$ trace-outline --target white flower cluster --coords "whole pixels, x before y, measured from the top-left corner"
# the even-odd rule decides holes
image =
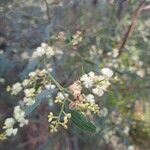
[[[19,123],[19,126],[22,127],[27,124],[28,124],[28,120],[26,119],[25,118],[25,113],[21,108],[19,105],[14,108],[13,117],[9,118],[6,119],[4,123],[3,129],[5,129],[5,136],[7,136],[16,135],[18,131],[18,128],[14,128],[14,125],[17,123]]]
[[[29,73],[28,78],[25,79],[21,82],[20,83],[18,82],[12,85],[7,87],[7,92],[8,90],[11,94],[12,95],[16,95],[20,92],[22,91],[24,93],[23,102],[21,106],[23,107],[27,107],[33,105],[35,102],[35,97],[44,89],[52,90],[56,87],[54,86],[56,85],[52,84],[52,80],[49,75],[49,74],[52,70],[51,65],[49,64],[44,64],[46,69],[41,69],[43,70],[37,69]],[[18,124],[21,128],[22,127],[27,124],[28,124],[28,120],[26,119],[25,118],[25,111],[22,110],[20,106],[21,105],[19,105],[14,108],[14,109],[12,118],[8,118],[5,120],[3,129],[5,129],[4,133],[0,134],[0,138],[2,137],[4,140],[7,136],[16,135],[18,128],[14,128],[14,125]],[[50,58],[56,54],[61,54],[61,53],[58,49],[55,53],[53,48],[48,45],[44,43],[42,43],[40,47],[37,48],[35,52],[33,52],[32,58],[39,58],[43,56],[45,56],[45,58]],[[62,101],[64,98],[62,93],[58,93],[56,100]]]
[[[103,68],[101,71],[102,74],[107,77],[112,77],[113,75],[113,71],[111,69],[107,68]]]
[[[102,75],[97,76],[94,72],[91,72],[87,74],[84,74],[80,79],[80,80],[85,88],[92,88],[93,95],[94,94],[95,94],[99,96],[102,96],[107,89],[110,84],[109,80],[113,75],[113,71],[111,69],[107,68],[103,68],[101,71]]]
[[[88,94],[85,98],[88,102],[93,103],[95,102],[94,96],[92,94]]]
[[[21,108],[19,105],[15,107],[14,110],[13,115],[16,121],[18,122],[20,127],[22,127],[27,124],[28,124],[29,121],[26,119],[25,118],[25,113]]]
[[[7,91],[11,91],[11,95],[16,95],[22,90],[22,86],[21,83],[17,82],[18,83],[13,84],[11,88],[10,86],[7,87]]]
[[[80,80],[75,81],[71,86],[70,84],[69,89],[67,89],[63,88],[52,76],[50,72],[53,70],[49,64],[44,64],[45,68],[46,69],[39,70],[41,69],[37,69],[34,71],[30,72],[27,78],[25,79],[20,83],[18,82],[12,85],[12,87],[8,86],[7,90],[11,92],[12,95],[16,95],[20,92],[24,93],[23,101],[22,105],[19,105],[15,107],[13,113],[13,117],[11,118],[7,118],[5,121],[3,129],[5,129],[4,135],[8,136],[12,135],[16,135],[18,128],[16,128],[16,125],[20,126],[18,127],[22,127],[27,124],[28,124],[29,121],[25,118],[26,116],[25,111],[20,108],[25,107],[32,106],[35,102],[35,97],[44,89],[53,90],[56,86],[60,92],[57,92],[57,94],[54,100],[55,103],[58,103],[62,105],[61,110],[58,116],[54,116],[52,112],[51,112],[48,117],[48,121],[52,124],[50,124],[50,132],[56,132],[59,126],[63,126],[66,130],[68,128],[67,123],[71,116],[71,114],[65,112],[64,105],[67,99],[69,102],[69,107],[70,109],[74,109],[84,113],[90,112],[88,113],[100,114],[100,110],[98,104],[95,103],[95,99],[94,94],[100,96],[102,96],[107,89],[107,88],[110,84],[110,82],[109,81],[113,74],[112,70],[108,68],[103,68],[101,71],[101,75],[95,75],[94,71],[87,74],[84,74],[80,79]],[[50,58],[56,54],[58,54],[57,53],[52,46],[51,48],[48,44],[42,43],[40,47],[37,48],[35,52],[33,52],[32,58]],[[73,37],[74,43],[73,45],[75,45],[82,40],[81,32],[77,32]],[[88,88],[91,92],[87,93],[87,89],[84,88]],[[65,93],[66,92],[73,95],[69,97],[69,95]],[[63,116],[63,120],[62,122],[62,118]]]
[[[24,94],[24,96],[23,101],[25,105],[30,106],[28,105],[33,105],[35,102],[35,96],[39,93],[41,92],[42,88],[49,89],[54,89],[55,87],[55,85],[53,84],[51,84],[50,80],[48,78],[48,71],[47,71],[44,69],[40,70],[38,69],[34,71],[29,73],[29,75],[27,79],[25,79],[20,83],[18,82],[12,85],[12,87],[8,86],[7,89],[7,91],[10,91],[12,95],[16,95],[23,90]],[[35,89],[35,87],[37,83],[40,84],[39,88]],[[49,68],[50,71],[53,69]]]
[[[33,98],[35,94],[35,89],[33,88],[28,88],[30,89],[25,89],[24,92],[25,96],[24,99],[23,99],[26,105],[33,105],[35,103],[35,99]]]
[[[82,37],[82,32],[80,31],[78,31],[73,35],[72,44],[74,46],[81,42],[83,38]]]
[[[90,72],[89,74],[85,74],[80,78],[80,82],[81,80],[82,82],[84,86],[84,87],[89,88],[91,88],[92,87],[94,82],[93,81],[92,77],[96,75],[95,74],[94,72]]]
[[[41,70],[38,69],[34,71],[29,73],[29,77],[28,79],[24,79],[22,83],[22,84],[25,89],[24,88],[24,93],[25,97],[23,98],[24,102],[27,106],[29,105],[33,105],[35,102],[35,96],[39,93],[41,92],[42,88],[43,85],[45,87],[43,88],[50,89],[48,88],[53,87],[54,89],[53,85],[50,84],[47,78],[48,78],[48,73],[45,69]],[[36,84],[39,82],[40,80],[40,86],[36,91],[35,88]]]
[[[61,122],[59,116],[54,116],[53,112],[50,112],[48,116],[48,122],[50,123],[49,128],[50,128],[50,132],[53,133],[58,131],[58,127],[61,126],[65,128],[66,130],[68,127],[67,122],[68,124],[70,117],[71,119],[71,115],[72,114],[68,113],[63,112],[63,116],[64,114],[63,119]]]
[[[64,94],[60,92],[58,92],[56,98],[55,99],[55,103],[62,103],[66,96],[67,98],[68,96],[68,94],[64,93]]]
[[[10,91],[12,95],[16,95],[23,90],[24,94],[23,103],[24,101],[23,106],[27,106],[32,105],[35,103],[35,96],[39,93],[41,92],[42,88],[51,89],[55,88],[55,85],[51,84],[51,82],[48,77],[48,72],[44,69],[42,70],[38,70],[29,73],[29,77],[26,79],[25,79],[20,83],[18,82],[12,85],[12,87],[8,86],[7,89],[7,91]],[[28,124],[29,121],[26,119],[25,118],[25,111],[23,111],[19,105],[15,107],[13,113],[13,117],[9,118],[6,119],[4,123],[3,129],[5,129],[4,134],[3,134],[5,139],[7,136],[16,135],[19,129],[13,126],[17,124],[21,127],[22,127],[27,124]],[[36,85],[38,83],[39,86],[36,90]]]
[[[16,135],[18,130],[18,129],[13,127],[15,123],[15,122],[14,118],[7,118],[4,123],[3,129],[5,129],[5,132],[6,136]]]
[[[70,102],[69,107],[71,109],[80,110],[80,111],[85,113],[87,112],[100,114],[104,116],[105,115],[107,115],[107,113],[106,111],[100,112],[100,109],[98,105],[95,101],[96,99],[95,95],[100,96],[102,96],[107,89],[110,84],[109,80],[113,75],[113,71],[108,68],[103,68],[101,71],[101,75],[97,75],[93,72],[88,73],[81,76],[80,80],[75,81],[72,85],[69,86],[69,89],[73,96],[74,100]],[[87,88],[88,90],[88,95],[87,92]]]
[[[41,92],[43,88],[44,89],[49,89],[47,90],[54,89],[55,87],[55,85],[51,83],[51,82],[48,77],[48,71],[44,69],[40,70],[38,69],[34,71],[29,73],[29,78],[24,80],[23,79],[22,85],[23,85],[25,89],[24,88],[24,93],[25,97],[23,99],[24,102],[27,106],[32,105],[35,103],[35,96]],[[40,85],[39,88],[35,89],[36,84],[39,84]],[[52,69],[50,68],[49,70],[51,71]]]
[[[38,69],[33,72],[30,72],[28,78],[23,80],[21,83],[18,82],[12,85],[12,87],[8,86],[7,89],[7,91],[10,91],[12,95],[16,95],[23,90],[24,94],[23,102],[24,106],[26,106],[33,105],[35,102],[35,96],[39,93],[41,92],[42,88],[48,89],[52,89],[55,88],[55,85],[51,84],[51,82],[48,77],[48,73],[45,69],[41,70]],[[15,107],[13,113],[13,117],[11,118],[7,118],[4,123],[3,129],[5,129],[4,136],[8,136],[15,135],[17,134],[18,128],[14,128],[14,126],[16,123],[19,124],[20,127],[22,127],[27,124],[28,124],[28,120],[26,119],[25,118],[25,111],[23,111],[19,105]],[[38,83],[39,86],[36,90],[36,85]]]
[[[36,51],[33,52],[32,58],[39,58],[43,56],[47,56],[45,57],[50,58],[55,55],[54,48],[45,43],[42,43],[40,47],[37,47]]]

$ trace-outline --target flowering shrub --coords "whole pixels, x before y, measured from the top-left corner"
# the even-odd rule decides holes
[[[6,118],[5,122],[3,127],[4,131],[1,135],[1,139],[6,139],[6,137],[17,134],[18,127],[14,127],[18,124],[20,128],[29,123],[29,119],[26,119],[27,115],[26,110],[29,106],[30,107],[36,103],[36,96],[44,90],[54,91],[50,94],[56,93],[56,97],[54,98],[53,102],[61,106],[60,111],[58,115],[54,115],[51,111],[48,116],[48,120],[51,133],[57,132],[60,125],[66,129],[68,128],[68,121],[71,119],[73,123],[72,115],[75,117],[79,117],[78,120],[82,114],[87,115],[87,113],[92,113],[100,115],[100,108],[96,102],[97,96],[101,97],[110,85],[110,81],[113,75],[113,71],[108,68],[101,69],[100,75],[97,75],[93,72],[88,73],[81,76],[79,80],[75,81],[73,84],[66,88],[59,84],[54,78],[52,74],[53,69],[52,69],[50,64],[46,62],[55,55],[61,54],[58,50],[42,42],[41,46],[36,49],[33,53],[31,59],[37,59],[40,66],[36,70],[29,73],[27,78],[22,81],[21,83],[19,82],[7,87],[7,91],[11,93],[11,95],[18,95],[22,90],[24,95],[23,99],[20,103],[20,105],[15,106],[13,113],[13,117],[9,118]],[[81,125],[78,125],[78,122],[74,122],[78,127],[85,126],[83,129],[88,130],[95,131],[95,127],[92,123],[88,122],[83,122],[83,124],[81,119],[80,121]],[[79,43],[77,42],[82,40],[79,38],[80,32],[78,31],[73,37],[72,44],[73,42],[73,46]],[[90,128],[85,128],[88,124]]]
[[[1,125],[0,130],[0,139],[5,141],[0,142],[0,149],[9,149],[13,145],[15,149],[55,149],[74,149],[72,150],[84,149],[88,150],[95,149],[130,150],[142,149],[149,150],[150,125],[149,79],[149,75],[150,71],[149,66],[149,29],[150,22],[148,13],[149,7],[149,2],[145,0],[138,1],[106,0],[99,1],[95,0],[78,1],[74,0],[35,0],[31,0],[23,1],[13,0],[12,5],[10,2],[2,0],[0,9],[5,19],[0,16],[0,111]]]

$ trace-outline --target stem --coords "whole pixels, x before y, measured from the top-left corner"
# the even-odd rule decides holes
[[[66,97],[64,93],[65,92],[69,93],[70,95],[71,93],[71,92],[60,85],[53,77],[49,72],[49,76],[50,78],[53,82],[64,95],[64,97]]]
[[[53,77],[49,72],[49,76],[50,78],[57,87],[62,91],[64,91],[64,89]]]
[[[58,121],[60,121],[60,118],[64,110],[66,99],[65,99],[61,107],[60,113],[59,113],[58,117]]]
[[[127,42],[127,41],[132,34],[134,30],[138,20],[138,18],[140,15],[145,5],[145,0],[142,0],[137,8],[133,14],[132,13],[131,23],[128,28],[122,40],[119,44],[117,48],[118,50],[118,54],[117,58],[119,58],[122,53],[125,46]]]
[[[63,103],[61,107],[61,109],[58,116],[58,123],[60,120],[60,118],[64,111],[64,107],[65,107],[66,100],[71,101],[68,97],[67,98],[64,92],[66,89],[61,86],[53,77],[49,72],[49,76],[50,78],[53,82],[58,88],[62,93],[65,98]],[[67,89],[67,91],[68,91],[68,90]]]
[[[64,113],[65,104],[68,99],[69,103],[71,100],[65,95],[65,91],[66,92],[70,94],[72,93],[63,87],[56,81],[48,70],[46,67],[46,69],[47,71],[49,76],[52,81],[56,86],[62,93],[64,97],[65,98],[63,103],[61,107],[61,109],[58,116],[58,123],[60,120],[61,115]],[[46,63],[44,59],[44,61],[44,66]]]
[[[43,0],[46,6],[46,10],[47,16],[49,23],[51,20],[51,18],[49,8],[47,0]]]
[[[46,69],[50,78],[56,86],[63,94],[64,97],[70,101],[66,96],[64,92],[71,94],[73,94],[71,92],[60,85],[53,77],[49,71],[47,67],[46,68]],[[42,61],[43,61],[44,66],[46,66],[46,62],[44,58]]]

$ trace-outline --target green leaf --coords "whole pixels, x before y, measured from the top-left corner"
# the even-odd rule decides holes
[[[96,130],[96,126],[92,123],[82,114],[75,110],[69,110],[69,111],[71,114],[71,121],[79,128],[86,131],[95,132]]]

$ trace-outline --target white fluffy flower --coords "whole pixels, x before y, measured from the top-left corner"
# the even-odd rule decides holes
[[[92,89],[92,92],[96,95],[101,96],[105,93],[104,92],[98,85],[96,88]]]
[[[3,129],[12,128],[15,123],[15,122],[14,118],[7,118],[4,123]]]
[[[31,89],[25,89],[24,92],[26,97],[33,97],[35,92],[35,89],[33,88],[29,88]]]
[[[36,73],[34,72],[30,72],[29,75],[31,77],[35,77],[36,75]]]
[[[25,116],[25,112],[22,110],[21,109],[19,105],[17,105],[16,107],[15,105],[14,112],[14,117],[17,121],[23,119],[21,118]]]
[[[23,86],[27,86],[29,84],[29,80],[28,79],[24,79],[22,83]]]
[[[18,82],[12,85],[12,90],[11,94],[13,95],[17,95],[22,89],[22,87],[21,83]]]
[[[34,96],[35,90],[34,88],[29,88],[31,89],[25,89],[24,92],[26,97],[30,97]]]
[[[28,97],[24,97],[23,102],[24,100],[24,103],[28,106],[33,105],[35,103],[35,99]]]
[[[91,88],[93,85],[93,81],[87,74],[83,74],[85,75],[81,76],[80,80],[82,81],[83,85],[87,88]]]
[[[17,128],[13,129],[15,128],[8,128],[10,129],[6,129],[5,133],[7,137],[8,136],[14,135],[15,136],[17,134],[18,130]]]
[[[25,112],[21,109],[19,105],[15,107],[14,110],[13,115],[16,120],[16,121],[20,123],[19,126],[22,127],[27,124],[28,124],[28,120],[26,119],[25,118]]]
[[[49,58],[55,55],[54,48],[45,43],[42,43],[40,47],[36,47],[38,48],[33,52],[32,58],[39,58],[45,55],[48,59]]]
[[[100,75],[98,76],[94,74],[96,73],[92,72],[91,72],[87,74],[83,74],[85,75],[81,76],[80,80],[82,83],[84,87],[88,88],[92,88],[92,93],[93,93],[99,96],[102,96],[107,89],[110,84],[109,79],[113,74],[112,70],[111,70],[108,68],[103,68],[102,70],[102,74],[104,75]]]
[[[92,94],[88,94],[86,97],[86,100],[89,102],[93,102],[91,103],[95,102],[94,96]]]
[[[3,129],[7,129],[5,131],[6,136],[16,135],[18,130],[17,128],[14,129],[13,127],[15,123],[15,119],[13,118],[7,118],[4,123]]]
[[[88,74],[90,78],[91,78],[95,77],[95,73],[93,72],[89,72]]]
[[[55,53],[52,47],[47,47],[47,49],[45,49],[45,51],[47,58],[49,58],[55,55]]]
[[[34,51],[32,57],[35,58],[41,57],[45,54],[45,50],[41,47],[37,47],[36,51]]]
[[[68,97],[68,94],[64,93],[63,95],[61,92],[59,92],[56,97],[55,102],[56,103],[62,103],[62,101],[66,98],[64,97]],[[65,95],[64,96],[64,94],[65,94]]]
[[[49,46],[45,43],[41,43],[41,47],[44,49],[45,49]]]
[[[113,71],[111,69],[107,68],[103,68],[101,71],[103,75],[105,75],[107,77],[112,77],[113,75]]]
[[[110,82],[108,80],[104,80],[103,82],[102,80],[100,87],[99,85],[99,89],[100,89],[104,91],[106,91],[109,86],[110,86]]]
[[[64,100],[65,99],[63,94],[60,92],[58,93],[56,98],[62,100]]]

